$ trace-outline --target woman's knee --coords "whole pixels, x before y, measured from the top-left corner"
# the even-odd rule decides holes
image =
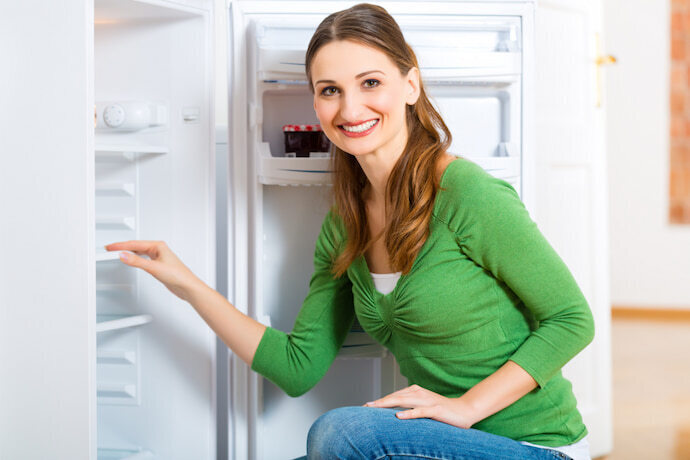
[[[360,446],[366,443],[366,438],[370,431],[366,428],[371,425],[368,419],[371,414],[370,408],[360,407],[342,407],[327,412],[318,418],[311,427],[307,439],[307,456],[309,460],[326,459],[340,459],[361,458],[365,453],[361,451]]]

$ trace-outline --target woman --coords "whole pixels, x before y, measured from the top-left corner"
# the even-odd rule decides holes
[[[587,303],[565,265],[542,236],[511,186],[490,176],[472,162],[447,154],[451,134],[425,94],[415,57],[394,20],[380,7],[362,4],[326,17],[313,36],[306,55],[306,74],[314,94],[314,108],[325,133],[335,146],[334,207],[326,218],[316,244],[315,269],[308,294],[290,335],[264,326],[238,312],[225,299],[194,276],[162,242],[133,241],[108,245],[107,250],[128,250],[149,256],[151,260],[123,253],[124,263],[147,270],[181,298],[188,301],[236,354],[291,395],[298,396],[316,384],[332,363],[356,315],[363,328],[393,353],[411,386],[359,407],[338,408],[321,416],[310,429],[307,450],[308,458],[385,458],[400,456],[416,458],[589,458],[584,426],[569,383],[559,369],[593,339],[593,321]]]

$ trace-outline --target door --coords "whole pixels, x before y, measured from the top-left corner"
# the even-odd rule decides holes
[[[4,108],[0,117],[0,213],[0,249],[3,259],[0,266],[0,458],[15,459],[69,458],[74,459],[95,458],[95,368],[90,364],[95,358],[95,338],[91,324],[95,322],[94,266],[93,175],[93,80],[87,72],[92,59],[93,27],[93,4],[79,0],[47,3],[33,0],[21,2],[0,2],[0,55],[4,57],[0,79],[0,99]]]
[[[569,267],[588,300],[594,315],[596,330],[595,340],[564,368],[564,375],[572,381],[579,406],[589,431],[592,457],[608,454],[612,447],[610,333],[607,230],[605,141],[603,129],[604,109],[598,106],[596,58],[601,9],[599,1],[577,2],[565,0],[540,1],[535,14],[535,77],[534,88],[535,152],[534,161],[528,170],[534,180],[526,179],[533,215],[541,229]]]

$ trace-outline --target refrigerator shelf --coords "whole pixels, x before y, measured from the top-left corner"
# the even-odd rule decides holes
[[[331,158],[327,157],[319,158],[305,158],[273,157],[270,153],[270,147],[268,143],[262,142],[260,145],[260,150],[259,182],[266,185],[324,185],[332,183]]]
[[[151,155],[158,155],[170,153],[168,147],[158,145],[118,144],[96,144],[94,150],[97,159],[121,159],[133,161],[143,154]]]
[[[97,456],[98,460],[142,460],[155,458],[155,455],[149,450],[141,448],[133,448],[129,449],[123,448],[98,448]]]
[[[146,314],[139,315],[126,316],[116,315],[98,315],[98,319],[96,326],[96,332],[102,332],[128,328],[143,325],[149,323],[153,320],[153,316]]]

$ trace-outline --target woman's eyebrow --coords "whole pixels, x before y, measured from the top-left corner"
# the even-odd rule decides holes
[[[385,77],[385,72],[378,70],[370,70],[361,73],[355,76],[356,79],[360,78],[368,74],[377,72],[383,74]],[[337,83],[333,80],[319,80],[314,83],[314,87],[315,86],[320,83],[326,83],[333,84]]]
[[[355,76],[357,77],[354,78],[360,78],[370,73],[373,73],[378,72],[383,74],[384,75],[386,74],[382,71],[378,70],[370,70],[361,73]]]

